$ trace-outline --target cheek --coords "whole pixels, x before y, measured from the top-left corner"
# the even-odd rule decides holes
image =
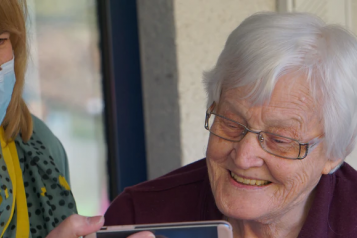
[[[228,158],[229,160],[229,155],[232,150],[232,146],[231,143],[227,143],[227,141],[215,136],[211,135],[208,143],[206,155],[208,171],[211,184],[213,190],[218,187],[218,183],[219,184],[226,173],[226,165]]]
[[[309,190],[308,188],[311,183],[309,174],[307,171],[301,170],[292,170],[286,169],[277,178],[280,183],[280,188],[283,188],[281,189],[277,189],[274,197],[278,198],[278,200],[290,200],[294,197],[300,195],[298,194],[303,195],[304,191]]]
[[[207,159],[213,162],[218,163],[222,163],[226,161],[233,148],[232,143],[220,138],[213,135],[210,135],[208,144],[206,154]]]
[[[9,40],[5,43],[5,45],[0,47],[0,65],[1,65],[13,59],[13,53],[12,46]]]
[[[290,206],[305,200],[314,188],[318,182],[321,176],[321,172],[320,171],[321,167],[320,163],[314,163],[321,158],[309,158],[308,160],[302,161],[283,161],[276,165],[274,169],[270,169],[274,178],[279,185],[276,190],[273,197],[276,199],[281,201],[281,205],[284,206],[289,202]]]
[[[321,156],[310,155],[302,160],[291,160],[281,159],[273,161],[265,160],[269,170],[274,178],[279,182],[286,185],[287,182],[292,183],[304,184],[311,180],[315,180],[321,176],[321,172],[323,168],[325,159]]]

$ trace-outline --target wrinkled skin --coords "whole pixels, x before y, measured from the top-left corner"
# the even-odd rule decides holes
[[[207,152],[207,162],[212,190],[218,207],[225,217],[234,226],[234,237],[296,237],[301,229],[314,196],[314,189],[323,174],[327,174],[342,161],[338,158],[328,159],[325,155],[325,151],[323,141],[303,160],[292,160],[280,158],[265,152],[260,146],[256,134],[248,133],[241,142],[235,143],[220,138],[211,134],[209,140]],[[272,94],[271,100],[263,105],[256,105],[247,100],[243,100],[245,88],[237,88],[223,91],[216,112],[231,119],[241,123],[256,131],[264,130],[296,139],[302,142],[307,142],[316,137],[323,135],[323,126],[319,110],[310,94],[305,78],[299,78],[293,81],[288,79],[289,74],[279,80]],[[254,179],[271,181],[270,185],[264,186],[248,185],[242,186],[231,178],[230,170],[239,176]]]

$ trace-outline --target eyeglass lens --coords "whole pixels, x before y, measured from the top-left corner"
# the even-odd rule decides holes
[[[210,132],[224,139],[235,142],[240,142],[248,132],[252,132],[257,134],[258,140],[262,148],[269,153],[282,157],[287,158],[296,159],[301,155],[305,154],[306,150],[305,147],[301,148],[300,144],[295,140],[291,139],[271,133],[267,132],[257,132],[251,131],[242,125],[227,118],[222,117],[218,115],[212,114],[208,120],[208,128]],[[305,151],[300,151],[303,150],[305,149]]]

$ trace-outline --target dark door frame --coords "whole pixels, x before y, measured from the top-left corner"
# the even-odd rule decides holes
[[[146,180],[147,176],[144,124],[143,113],[142,88],[140,66],[139,36],[138,32],[137,11],[136,0],[97,0],[98,18],[100,35],[101,61],[103,80],[103,91],[105,106],[105,119],[108,165],[110,200],[112,201],[125,187],[133,185]]]

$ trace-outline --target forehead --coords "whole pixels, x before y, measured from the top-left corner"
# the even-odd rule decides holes
[[[311,112],[315,112],[316,107],[316,103],[313,97],[312,97],[309,85],[305,78],[301,77],[295,77],[290,79],[288,75],[281,78],[277,83],[273,91],[270,99],[266,106],[272,108],[283,108],[296,110],[307,113]]]
[[[0,29],[0,35],[3,36],[9,37],[10,36],[10,32],[6,31]]]
[[[229,90],[222,93],[220,104],[226,105],[227,110],[236,110],[248,117],[253,116],[257,110],[260,114],[260,116],[263,120],[272,121],[296,120],[300,124],[304,124],[312,120],[313,118],[318,119],[320,114],[320,112],[313,97],[312,97],[310,88],[308,83],[304,77],[296,77],[292,78],[287,75],[280,78],[272,92],[271,98],[266,100],[263,104],[258,105],[248,98],[244,99],[249,91],[250,87],[242,87]]]

